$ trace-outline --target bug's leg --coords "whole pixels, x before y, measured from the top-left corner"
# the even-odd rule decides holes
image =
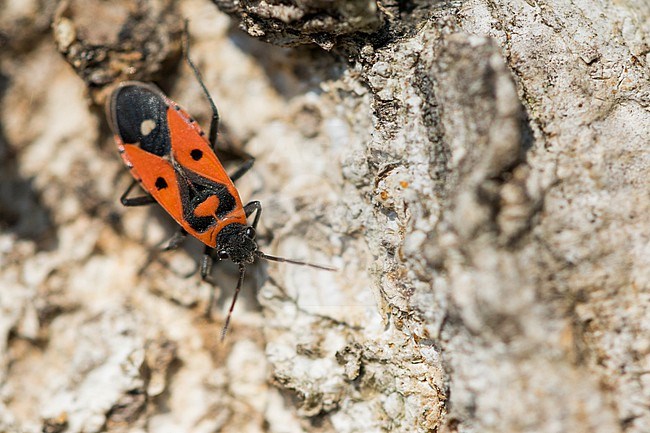
[[[173,250],[177,248],[182,244],[185,239],[187,235],[187,231],[186,230],[181,228],[180,230],[176,232],[173,236],[168,242],[166,246],[162,248],[162,251],[166,251]]]
[[[261,216],[262,207],[260,201],[252,201],[244,206],[244,209],[246,217],[250,216],[254,212],[256,212],[252,225],[255,230]]]
[[[212,111],[212,116],[209,134],[209,140],[215,152],[216,150],[218,131],[219,116],[217,108],[203,81],[201,73],[192,61],[190,57],[190,47],[189,38],[188,21],[185,19],[185,24],[183,38],[183,46],[184,56],[186,61],[192,70],[195,76],[208,100]]]
[[[207,319],[211,319],[211,313],[215,299],[215,283],[210,276],[214,260],[211,254],[213,248],[206,246],[204,250],[204,254],[201,261],[200,270],[201,279],[206,282],[210,284],[210,295],[208,303],[204,314]]]
[[[246,161],[239,167],[237,169],[230,177],[230,179],[234,182],[240,178],[247,172],[251,169],[255,161],[255,157],[249,157],[251,158]]]
[[[183,38],[185,59],[192,70],[206,97],[210,105],[212,113],[209,134],[209,141],[214,151],[218,151],[217,147],[219,123],[220,118],[219,115],[218,110],[203,80],[201,73],[191,59],[190,54],[190,46],[188,25],[188,21],[186,19]],[[231,180],[234,181],[239,178],[249,170],[254,165],[254,158],[245,152],[243,152],[247,160],[247,161],[242,164],[231,177]]]
[[[168,251],[173,250],[179,247],[185,239],[187,235],[187,233],[184,229],[180,229],[167,241],[167,245],[161,248],[161,244],[157,245],[157,248],[150,251],[145,262],[138,272],[139,276],[143,274],[145,270],[149,267],[149,265],[155,261],[161,263],[167,267],[170,267],[166,261],[159,257],[160,252]],[[183,276],[188,277],[196,273],[196,268],[193,271]]]
[[[151,204],[156,202],[154,198],[150,195],[146,195],[138,197],[127,198],[127,196],[135,186],[138,182],[134,180],[124,193],[120,198],[120,202],[125,206],[130,207],[137,206],[141,206]]]

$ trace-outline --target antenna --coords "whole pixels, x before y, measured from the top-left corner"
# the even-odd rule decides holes
[[[239,266],[239,277],[238,281],[232,301],[230,306],[229,311],[222,330],[221,337],[221,341],[223,342],[225,338],[229,325],[232,313],[240,291],[243,284],[245,273],[245,267],[242,263]]]
[[[268,255],[258,250],[255,253],[257,256],[266,260],[278,262],[284,262],[292,264],[304,266],[308,266],[314,268],[329,271],[337,271],[338,269],[328,266],[317,264],[310,263],[282,257]]]
[[[306,266],[322,270],[331,271],[337,271],[338,269],[328,266],[316,264],[280,257],[268,255],[258,250],[254,253],[258,257],[266,260],[278,262],[284,262],[297,265]],[[229,310],[228,314],[221,332],[221,341],[224,341],[229,325],[232,313],[244,280],[245,272],[245,265],[240,263],[239,266],[239,277],[238,281]]]

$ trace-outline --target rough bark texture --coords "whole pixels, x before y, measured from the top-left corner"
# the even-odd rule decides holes
[[[214,0],[221,10],[231,15],[240,23],[240,27],[252,36],[275,44],[288,46],[314,42],[327,49],[331,49],[339,37],[361,33],[372,33],[378,30],[382,23],[384,16],[380,11],[376,2],[372,0],[352,0],[342,1],[320,0],[298,0],[293,2],[248,0],[243,1],[221,0]]]
[[[648,432],[650,425],[650,8],[646,1],[532,0],[441,2],[415,1],[214,1],[238,21],[232,22],[208,0],[119,2],[64,2],[5,0],[0,7],[0,432],[176,432],[180,431],[361,432]],[[175,229],[160,209],[123,209],[117,200],[128,183],[99,106],[113,83],[122,79],[158,80],[165,91],[207,126],[209,108],[187,66],[173,64],[179,58],[181,15],[191,19],[192,54],[221,110],[224,145],[256,155],[255,169],[238,184],[244,199],[260,199],[265,206],[259,233],[261,248],[270,253],[339,266],[336,274],[276,263],[252,265],[225,344],[218,339],[236,277],[231,266],[216,267],[219,295],[214,322],[202,318],[210,287],[191,274],[202,249],[193,241],[146,264],[149,256]],[[273,44],[318,43],[289,49],[262,43],[237,30],[239,26]]]

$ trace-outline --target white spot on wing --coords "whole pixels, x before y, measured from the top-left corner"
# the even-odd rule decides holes
[[[150,119],[143,120],[140,126],[140,131],[143,136],[147,136],[148,135],[156,128],[156,124],[154,120]]]

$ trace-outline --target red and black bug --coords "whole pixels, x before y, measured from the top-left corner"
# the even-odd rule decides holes
[[[229,259],[239,265],[239,278],[222,334],[224,336],[245,275],[245,267],[257,258],[309,266],[330,271],[334,268],[265,254],[258,249],[255,236],[262,209],[259,200],[243,205],[234,183],[253,166],[254,158],[249,159],[229,177],[215,153],[218,133],[219,115],[215,104],[202,80],[200,73],[189,57],[189,42],[186,28],[184,38],[185,58],[208,100],[213,113],[208,138],[194,119],[154,85],[132,81],[123,82],[113,92],[107,104],[107,113],[121,157],[135,179],[120,198],[124,206],[137,206],[159,203],[182,228],[171,240],[165,250],[176,248],[189,233],[206,245],[200,267],[201,279],[208,281],[212,265],[215,260]],[[138,182],[146,194],[142,196],[129,198],[129,194]],[[214,300],[213,287],[207,311],[208,315]],[[255,212],[252,224],[248,225],[247,218]]]

